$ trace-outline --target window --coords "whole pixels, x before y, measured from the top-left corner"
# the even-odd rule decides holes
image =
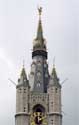
[[[37,65],[40,66],[41,66],[41,61],[37,61]]]
[[[21,92],[22,89],[20,87],[19,91],[21,94],[22,90]]]
[[[51,120],[51,125],[53,125],[53,120]]]
[[[24,89],[24,93],[26,93],[26,89]]]
[[[53,105],[53,102],[50,103]]]
[[[37,85],[37,87],[40,87],[40,82],[38,82]]]
[[[26,111],[26,107],[24,107],[24,113]]]
[[[33,99],[33,102],[35,102],[35,99]]]
[[[45,62],[44,67],[45,69],[47,66]]]
[[[37,72],[37,77],[40,77],[41,75],[41,73],[39,72]]]
[[[55,89],[56,94],[58,89],[56,88],[55,88]]]
[[[24,79],[24,82],[26,82],[26,79]]]
[[[53,102],[51,102],[51,106],[53,109]]]
[[[32,69],[31,67],[31,72],[34,72],[35,70],[35,63],[34,63],[31,65]]]
[[[48,74],[46,72],[45,77],[48,78]]]
[[[45,101],[44,97],[42,100],[43,101]]]

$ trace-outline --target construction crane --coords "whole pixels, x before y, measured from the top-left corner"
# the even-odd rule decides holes
[[[9,78],[8,80],[12,83],[13,83],[14,86],[16,86],[16,83],[12,80]]]

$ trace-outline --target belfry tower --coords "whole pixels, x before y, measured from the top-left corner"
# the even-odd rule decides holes
[[[20,77],[18,80],[18,83],[16,87],[16,110],[15,121],[15,125],[62,125],[62,120],[61,101],[61,86],[59,82],[59,78],[57,76],[55,65],[53,67],[52,72],[50,75],[48,69],[48,65],[47,61],[48,55],[47,51],[46,42],[43,36],[42,22],[41,19],[42,8],[41,7],[38,9],[39,13],[39,18],[37,31],[37,35],[33,42],[33,46],[32,59],[31,69],[29,77],[29,79],[27,79],[26,71],[25,70],[24,66],[23,66]]]

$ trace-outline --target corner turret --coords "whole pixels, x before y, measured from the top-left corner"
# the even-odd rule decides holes
[[[29,119],[29,115],[28,111],[29,113],[29,107],[28,109],[29,105],[28,107],[29,103],[28,105],[29,99],[29,94],[30,90],[29,83],[27,79],[27,77],[24,66],[23,66],[20,77],[18,80],[18,85],[16,87],[16,110],[15,121],[15,125],[28,125]]]
[[[62,118],[61,103],[61,86],[59,82],[59,77],[58,79],[55,66],[54,64],[52,72],[50,76],[48,88],[49,100],[49,117],[50,115],[49,120],[49,124],[51,125],[55,123],[55,125],[62,125]],[[51,122],[52,120],[52,124]]]
[[[29,81],[28,83],[26,72],[24,66],[23,66],[20,76],[19,80],[18,78],[18,83],[17,87],[22,86],[29,87]]]
[[[56,70],[55,65],[53,65],[52,73],[51,73],[49,82],[49,86],[53,86],[61,88],[61,86],[59,82],[59,78],[58,78]]]

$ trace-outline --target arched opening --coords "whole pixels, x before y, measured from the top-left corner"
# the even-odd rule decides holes
[[[42,105],[38,104],[33,107],[33,112],[38,112],[45,113],[45,109]]]

